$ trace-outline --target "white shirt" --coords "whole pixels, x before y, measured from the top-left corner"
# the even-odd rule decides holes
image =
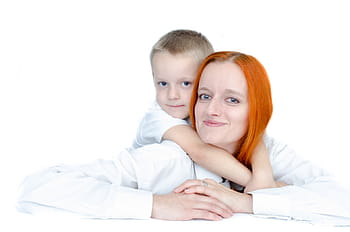
[[[295,151],[286,145],[279,142],[269,137],[265,136],[264,140],[269,154],[275,180],[286,182],[289,186],[281,188],[264,189],[253,191],[253,213],[259,215],[312,222],[316,224],[350,225],[350,202],[349,197],[350,191],[349,186],[346,187],[339,184],[324,170],[318,167],[296,155]]]
[[[79,215],[96,218],[150,218],[152,209],[152,193],[163,194],[171,191],[185,180],[195,178],[213,178],[220,183],[221,178],[195,165],[180,147],[171,141],[164,141],[160,144],[149,145],[136,150],[123,151],[112,161],[100,160],[88,165],[72,166],[56,166],[30,176],[25,179],[22,186],[22,193],[18,203],[18,210],[25,212],[34,213],[51,209],[68,211]],[[350,225],[350,190],[342,187],[332,180],[330,176],[321,169],[301,159],[287,146],[277,142],[271,138],[266,137],[265,142],[268,149],[275,179],[293,185],[288,187],[257,190],[252,192],[254,214],[263,216],[299,220],[303,220],[314,223],[324,223],[336,225]]]
[[[137,131],[136,137],[133,143],[132,147],[136,149],[137,148],[147,145],[161,142],[165,132],[172,127],[179,125],[188,125],[187,121],[173,117],[167,113],[161,108],[157,102],[154,102],[152,106],[144,116],[141,121]]]

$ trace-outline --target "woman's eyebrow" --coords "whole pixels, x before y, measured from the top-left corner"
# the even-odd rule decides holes
[[[213,94],[213,90],[212,92],[209,88],[205,87],[202,87],[198,89],[197,93],[203,93],[203,92],[207,94]]]
[[[236,90],[232,89],[225,89],[224,92],[226,94],[230,94],[241,97],[241,98],[245,98],[246,97],[245,94],[242,93]],[[203,91],[208,92],[212,92],[209,88],[205,87],[202,87],[198,89],[198,92]]]
[[[238,91],[231,89],[225,89],[225,93],[229,94],[238,95],[240,97],[245,98],[246,96],[246,95]]]
[[[199,91],[210,91],[211,92],[208,88],[204,87],[202,87],[197,90]]]

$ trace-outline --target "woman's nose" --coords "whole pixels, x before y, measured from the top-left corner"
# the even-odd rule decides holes
[[[221,113],[221,108],[220,103],[215,99],[213,99],[209,102],[207,110],[207,114],[211,116],[219,116]]]
[[[174,100],[175,99],[179,99],[180,97],[180,96],[179,92],[177,88],[173,86],[172,85],[169,89],[168,94],[168,99]]]

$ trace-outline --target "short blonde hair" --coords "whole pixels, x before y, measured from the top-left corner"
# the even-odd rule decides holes
[[[206,37],[200,33],[192,30],[184,30],[175,30],[171,31],[164,35],[156,42],[152,48],[150,56],[151,63],[152,65],[152,60],[155,54],[159,52],[168,52],[173,55],[181,54],[193,56],[198,62],[199,65],[203,61],[205,57],[214,52],[212,45]]]

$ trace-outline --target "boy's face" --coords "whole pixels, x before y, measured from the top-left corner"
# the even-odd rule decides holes
[[[191,56],[179,54],[177,55],[173,55],[167,52],[159,52],[154,55],[152,61],[153,77],[156,90],[156,99],[161,108],[170,115],[176,118],[184,119],[189,116],[189,105],[191,97],[193,85],[193,82],[196,76],[198,66],[198,62]]]

